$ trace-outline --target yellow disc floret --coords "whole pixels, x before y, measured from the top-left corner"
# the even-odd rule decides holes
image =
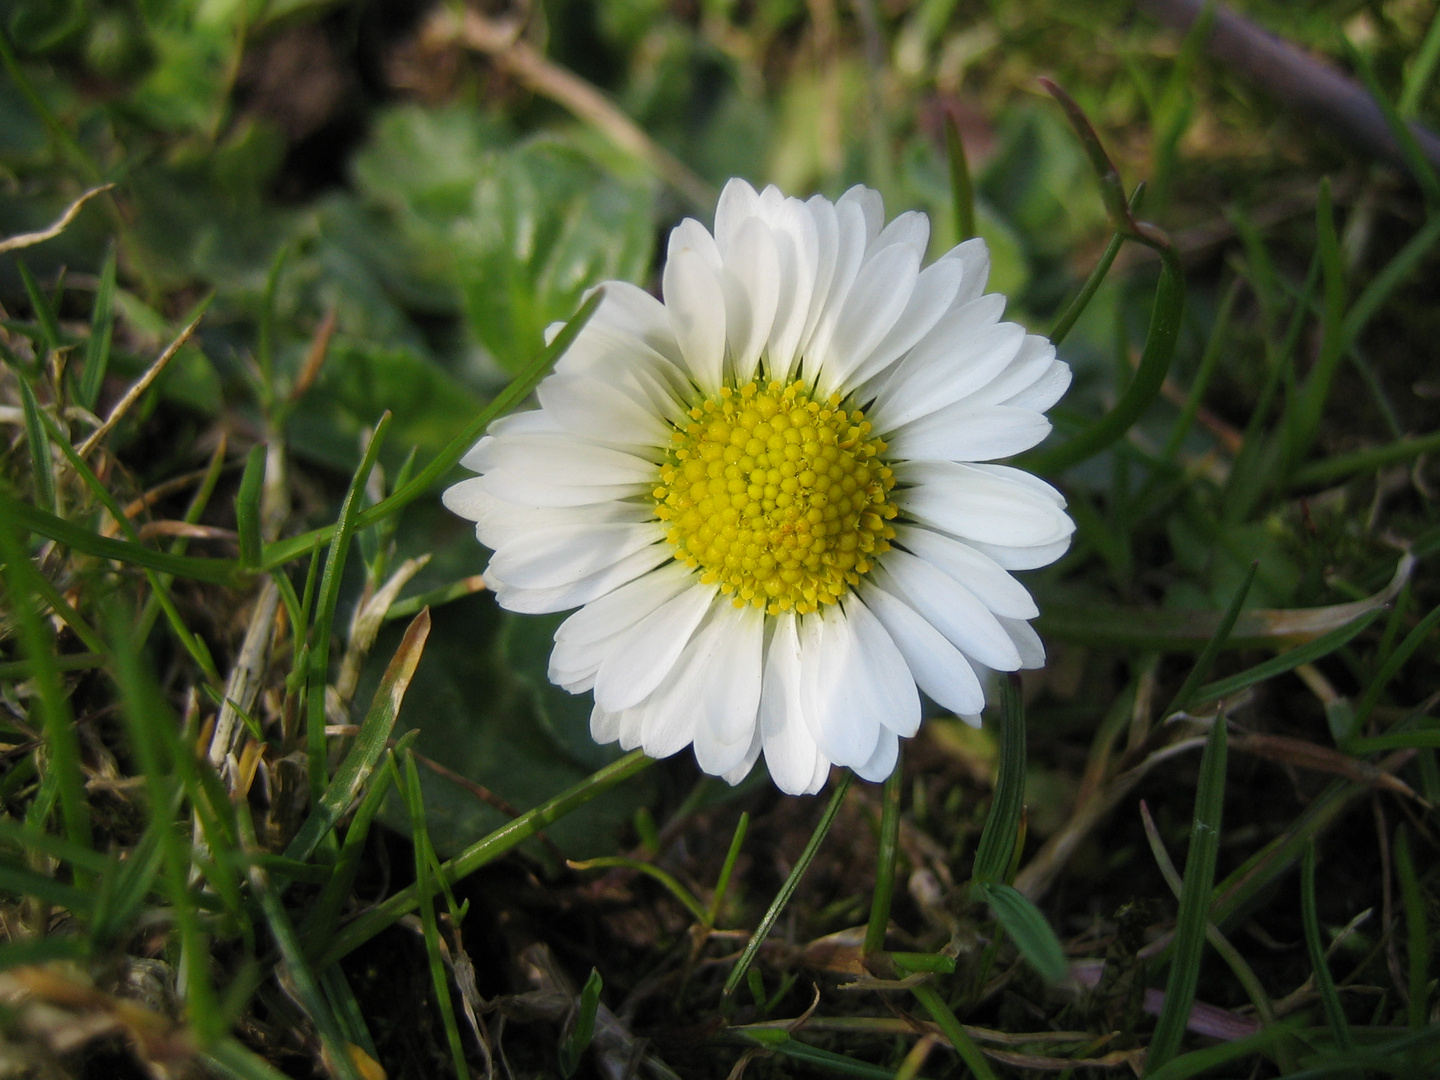
[[[727,388],[689,411],[690,422],[675,432],[654,492],[658,517],[666,523],[675,558],[698,570],[703,582],[718,585],[739,606],[750,604],[774,614],[789,610],[804,614],[842,598],[896,535],[890,521],[898,512],[888,498],[895,478],[881,458],[887,444],[874,436],[860,409],[842,410],[839,395],[816,401],[800,381]]]

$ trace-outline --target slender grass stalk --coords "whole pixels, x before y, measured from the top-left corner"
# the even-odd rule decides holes
[[[361,462],[353,476],[339,512],[338,523],[326,557],[313,624],[310,628],[310,649],[307,677],[307,761],[312,799],[318,804],[323,798],[326,786],[326,691],[329,684],[329,664],[330,642],[343,571],[353,536],[358,526],[359,512],[365,486],[389,430],[391,414],[387,411],[381,418],[368,442]]]
[[[1354,1041],[1329,968],[1321,938],[1316,905],[1315,886],[1316,853],[1313,838],[1305,846],[1300,877],[1301,907],[1305,938],[1315,983],[1329,1027],[1338,1047],[1346,1052],[1354,1048]]]
[[[1010,673],[1002,681],[1002,696],[999,768],[992,802],[976,851],[972,880],[981,885],[1002,881],[1011,860],[1023,811],[1026,755],[1025,718],[1019,676]]]
[[[636,750],[613,762],[540,806],[525,813],[468,847],[458,855],[442,864],[443,880],[451,884],[495,860],[564,816],[653,764],[654,760]],[[343,928],[321,958],[320,967],[336,961],[383,930],[432,895],[439,886],[432,883],[432,891],[424,892],[412,885],[395,894]]]
[[[91,817],[85,795],[85,781],[72,709],[61,679],[52,632],[33,604],[38,590],[34,584],[40,576],[16,529],[0,504],[0,550],[11,608],[39,700],[42,729],[49,755],[47,774],[54,777],[65,833],[71,843],[84,848],[92,845]],[[89,874],[82,871],[77,874],[77,884],[89,884]]]
[[[804,849],[761,920],[727,979],[722,992],[724,1000],[731,999],[773,926],[786,906],[828,833],[853,779],[853,773],[847,770],[835,787],[829,802]]]
[[[1393,845],[1396,875],[1399,883],[1407,931],[1408,977],[1407,995],[1409,1024],[1412,1029],[1424,1029],[1428,1019],[1428,992],[1431,969],[1431,944],[1425,903],[1410,846],[1408,831],[1403,824],[1397,828]]]
[[[704,926],[708,929],[713,929],[717,924],[735,866],[741,851],[748,828],[749,820],[748,812],[742,812],[738,821],[726,856],[718,877],[711,903],[706,912]]]
[[[1143,1075],[1148,1080],[1174,1058],[1179,1049],[1194,999],[1207,926],[1210,920],[1210,899],[1222,820],[1227,750],[1225,721],[1217,720],[1212,727],[1202,759],[1195,811],[1164,1002],[1147,1052]]]
[[[1246,576],[1223,616],[1219,626],[1197,659],[1195,664],[1170,703],[1161,715],[1169,716],[1184,709],[1189,705],[1215,660],[1227,643],[1258,569],[1259,563],[1257,559],[1250,566]]]

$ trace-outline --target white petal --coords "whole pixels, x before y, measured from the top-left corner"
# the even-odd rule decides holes
[[[620,725],[620,714],[606,711],[595,705],[592,709],[590,721],[590,730],[592,737],[596,743],[603,745],[616,741],[619,737]]]
[[[637,705],[650,695],[671,670],[709,606],[716,592],[714,588],[695,584],[663,604],[623,633],[615,642],[596,674],[595,695],[597,703],[608,710],[616,711]]]
[[[781,285],[779,257],[769,227],[758,218],[752,217],[745,220],[736,230],[726,254],[724,281],[726,312],[726,329],[738,384],[743,385],[751,380],[773,326]]]
[[[895,549],[885,555],[884,572],[876,583],[890,591],[895,591],[967,656],[988,667],[1004,671],[1017,670],[1022,660],[1008,634],[987,607],[967,589],[936,567],[901,550]]]
[[[604,284],[604,298],[588,326],[598,324],[606,325],[632,336],[676,365],[683,365],[683,357],[675,339],[669,315],[662,303],[646,291],[628,282],[614,280]]]
[[[945,636],[905,602],[875,584],[873,574],[863,578],[859,594],[891,635],[917,684],[935,702],[957,714],[981,712],[985,704],[984,691],[969,661]]]
[[[960,400],[987,383],[1012,360],[1025,338],[1024,328],[1012,323],[1000,323],[976,329],[967,315],[969,308],[948,314],[934,332],[914,348],[880,389],[871,416],[877,432],[890,433],[910,422]]]
[[[984,386],[977,389],[968,397],[975,404],[1004,404],[1031,386],[1048,371],[1054,362],[1055,352],[1054,346],[1044,337],[1037,335],[1026,335],[1025,340],[1009,364]]]
[[[896,244],[885,248],[863,265],[846,299],[844,307],[836,324],[829,353],[819,374],[820,396],[826,397],[843,386],[892,329],[909,303],[919,272],[919,256],[906,244]]]
[[[851,595],[844,603],[845,614],[859,646],[865,669],[864,676],[876,701],[876,719],[887,729],[905,737],[912,736],[918,729],[921,719],[921,708],[915,681],[901,652],[892,637],[874,613],[858,597]]]
[[[897,527],[897,542],[917,557],[938,567],[962,584],[997,615],[1017,619],[1034,618],[1039,612],[1027,590],[990,557],[953,538],[915,526],[904,525]]]
[[[780,790],[788,794],[809,793],[821,761],[828,770],[829,761],[822,756],[809,733],[801,711],[800,690],[800,650],[794,613],[784,613],[777,618],[765,662],[760,709],[760,720],[765,760],[772,779]]]
[[[605,447],[566,435],[545,433],[533,435],[511,435],[495,442],[486,471],[503,469],[518,477],[540,483],[557,483],[571,485],[607,485],[648,483],[653,486],[658,474],[656,462],[625,451]]]
[[[509,585],[522,588],[551,588],[568,584],[612,565],[664,537],[665,529],[657,522],[570,525],[532,532],[521,542],[507,544],[496,551],[490,565]]]
[[[1067,537],[1054,543],[1025,547],[986,544],[972,540],[965,541],[971,546],[990,557],[1006,570],[1028,570],[1050,565],[1064,555],[1070,547],[1071,537]]]
[[[889,452],[899,458],[982,462],[1011,456],[1039,444],[1050,432],[1051,424],[1041,412],[1007,406],[974,406],[966,399],[936,411],[898,429],[888,440]]]
[[[927,215],[918,211],[908,211],[900,214],[882,229],[870,246],[869,255],[872,257],[884,247],[895,244],[902,244],[910,248],[922,260],[927,253],[930,235],[930,222]]]
[[[550,658],[551,678],[558,672],[596,671],[622,634],[662,605],[693,585],[694,576],[687,566],[672,559],[670,563],[591,602],[564,621],[554,633],[555,646]]]
[[[491,476],[480,476],[463,481],[445,492],[445,504],[455,512],[476,522],[478,540],[493,551],[517,541],[523,542],[529,534],[554,528],[602,523],[638,522],[653,519],[653,511],[639,503],[615,502],[585,506],[551,507],[500,499],[489,492]]]
[[[840,222],[834,203],[816,194],[802,207],[812,220],[816,239],[816,255],[814,280],[800,336],[793,352],[771,352],[770,369],[772,377],[788,383],[796,369],[796,362],[804,353],[822,314],[835,276],[840,247]]]
[[[988,249],[983,239],[978,237],[962,242],[941,258],[958,261],[964,269],[964,280],[954,302],[957,307],[961,306],[981,297],[987,283],[990,263]]]
[[[666,307],[670,315],[675,336],[695,384],[708,396],[718,393],[721,384],[726,337],[726,316],[722,278],[723,268],[714,268],[705,255],[689,247],[671,253],[664,270],[662,286]]]
[[[643,549],[603,569],[565,585],[547,589],[514,589],[487,569],[484,579],[500,606],[511,611],[530,614],[562,611],[588,604],[671,559],[674,550],[668,543],[660,542]]]
[[[767,217],[775,245],[779,269],[779,284],[773,323],[768,344],[771,371],[780,367],[793,370],[816,284],[819,255],[819,242],[814,215],[796,198],[781,201]]]
[[[868,761],[854,768],[856,775],[867,781],[878,783],[885,781],[894,770],[898,759],[899,747],[896,733],[888,729],[881,729],[874,753]]]
[[[870,247],[876,240],[885,224],[883,198],[878,191],[861,185],[855,185],[846,191],[837,202],[837,208],[847,208],[853,206],[859,209],[863,215],[865,246]]]
[[[926,336],[951,306],[962,279],[963,268],[957,260],[941,260],[919,272],[907,307],[885,338],[875,347],[871,354],[850,376],[849,383],[858,386],[877,376]],[[862,390],[862,398],[873,396]]]
[[[702,770],[713,775],[723,775],[737,768],[755,745],[762,678],[764,615],[760,609],[749,607],[737,610],[727,598],[718,602],[708,622],[690,646],[704,677],[689,706],[698,718],[694,734],[695,757]]]
[[[1021,668],[1026,669],[1038,669],[1045,665],[1045,650],[1041,640],[1031,624],[1021,619],[1002,617],[998,619],[1009,634],[1021,657]]]
[[[757,214],[761,209],[759,196],[749,183],[739,178],[731,178],[723,188],[718,201],[714,219],[715,223],[714,233],[717,247],[722,259],[728,259],[730,248],[735,234],[743,222]]]
[[[834,209],[837,229],[834,271],[823,299],[819,293],[812,301],[812,312],[819,301],[818,315],[812,334],[801,345],[802,361],[801,378],[808,382],[814,382],[817,373],[827,358],[833,334],[863,260],[867,240],[865,219],[860,200],[846,202],[844,198]]]
[[[863,764],[873,753],[880,726],[873,702],[865,692],[865,678],[855,678],[857,671],[864,673],[864,658],[848,620],[837,605],[825,605],[821,611],[804,616],[799,622],[802,709],[810,732],[821,752],[834,763],[849,766]],[[858,700],[851,694],[858,688],[863,696]]]
[[[742,759],[737,765],[720,774],[725,781],[733,786],[737,785],[748,776],[759,757],[763,746],[763,740],[759,724],[757,722],[751,742]],[[697,745],[697,761],[698,759],[698,743]]]
[[[1033,384],[1004,401],[1004,405],[1033,409],[1043,412],[1053,406],[1067,392],[1072,380],[1072,373],[1068,364],[1055,360]]]
[[[896,463],[896,477],[910,487],[896,489],[892,496],[896,505],[916,520],[962,538],[997,545],[1028,547],[1051,544],[1069,536],[1074,530],[1073,522],[1048,495],[1037,491],[1031,485],[985,471],[985,466],[946,462],[924,461]]]
[[[669,447],[673,429],[657,413],[641,404],[619,387],[583,375],[555,373],[541,382],[535,391],[543,407],[559,427],[573,434],[623,446]]]

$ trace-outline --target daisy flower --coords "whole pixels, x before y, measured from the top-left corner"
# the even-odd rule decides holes
[[[1010,572],[1048,565],[1066,550],[1073,527],[1057,490],[1027,473],[993,462],[1037,445],[1051,429],[1044,413],[1067,389],[1071,373],[1048,341],[1002,319],[1005,299],[985,292],[989,258],[982,240],[966,241],[923,270],[929,218],[912,211],[885,225],[880,194],[858,186],[833,203],[819,196],[803,201],[733,179],[720,196],[713,235],[692,219],[670,234],[661,301],[627,282],[607,282],[597,312],[537,389],[539,408],[497,421],[461,462],[477,474],[445,491],[445,505],[476,524],[479,541],[493,552],[483,576],[501,605],[518,613],[578,609],[557,629],[548,676],[572,694],[593,690],[592,737],[662,758],[691,746],[701,769],[737,784],[762,754],[777,787],[793,794],[818,792],[834,763],[876,782],[894,770],[900,738],[915,734],[923,713],[918,691],[973,723],[983,707],[982,675],[1042,665],[1044,648],[1029,622],[1038,609]]]

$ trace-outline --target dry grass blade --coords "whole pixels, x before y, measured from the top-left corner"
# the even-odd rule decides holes
[[[94,197],[113,188],[115,184],[105,184],[88,190],[71,203],[63,213],[47,228],[34,232],[19,234],[0,240],[0,254],[33,246],[58,236],[73,222],[88,201]]]
[[[130,388],[110,412],[100,427],[87,438],[78,451],[80,457],[84,459],[106,437],[166,368],[170,362],[196,331],[205,314],[205,303],[200,311]]]
[[[1402,780],[1382,768],[1351,756],[1341,751],[1289,736],[1261,734],[1234,735],[1231,745],[1234,749],[1300,768],[1332,774],[1415,800],[1428,810],[1430,804]]]
[[[449,7],[438,8],[426,29],[425,38],[434,43],[457,41],[465,46],[488,55],[537,92],[557,102],[580,119],[595,126],[615,144],[638,159],[698,209],[708,211],[715,203],[717,193],[690,169],[653,140],[598,89],[570,71],[551,62],[520,36],[521,29],[517,24],[494,22],[468,6],[458,21]]]

